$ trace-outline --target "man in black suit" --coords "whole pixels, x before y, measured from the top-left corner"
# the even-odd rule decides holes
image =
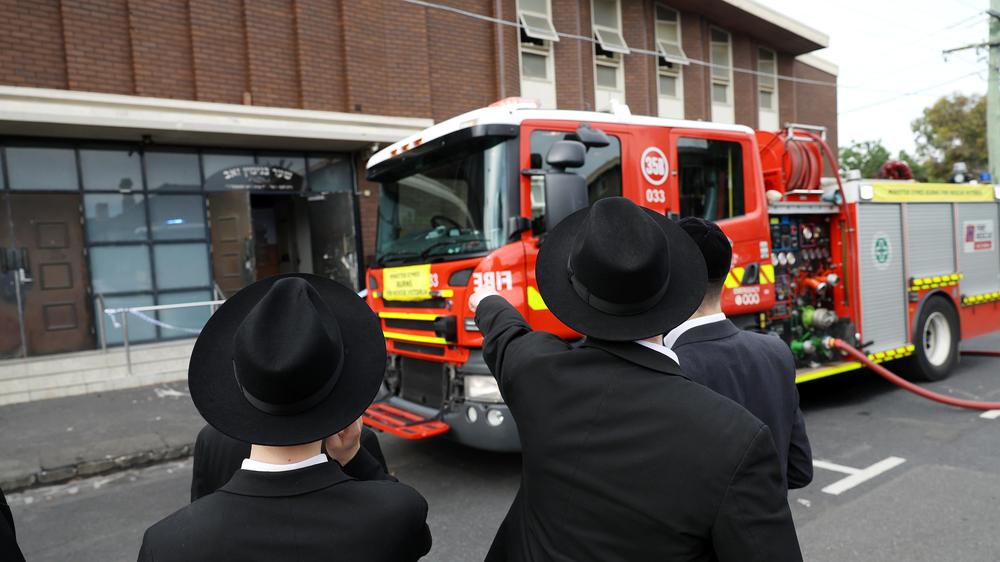
[[[25,560],[21,551],[17,543],[13,518],[2,489],[0,489],[0,560],[7,562],[24,562]]]
[[[189,368],[189,388],[196,407],[209,424],[235,440],[252,443],[249,456],[225,486],[174,513],[145,531],[139,561],[300,560],[414,561],[427,554],[432,543],[426,523],[427,503],[416,491],[392,479],[368,451],[360,447],[361,415],[381,386],[386,356],[384,342],[376,316],[356,294],[335,282],[312,275],[296,274],[271,277],[246,287],[225,302],[209,320],[195,344]]]
[[[691,318],[674,329],[664,337],[664,345],[672,349],[678,356],[681,368],[688,377],[741,404],[768,426],[772,434],[788,489],[800,488],[809,484],[813,476],[812,456],[795,382],[795,362],[789,347],[777,337],[738,329],[722,312],[720,301],[722,289],[731,264],[732,250],[730,241],[716,223],[688,216],[678,223],[698,245],[706,261],[708,280],[703,302]]]
[[[520,489],[494,541],[487,560],[592,560],[600,562],[646,560],[794,561],[802,560],[773,443],[767,427],[737,404],[687,379],[659,342],[660,336],[687,318],[701,301],[706,281],[705,265],[696,245],[674,222],[616,196],[571,215],[548,233],[537,260],[536,275],[543,300],[559,320],[587,337],[578,348],[551,334],[532,330],[518,311],[498,294],[478,290],[469,302],[484,337],[484,356],[517,423],[522,449],[522,480]]]
[[[251,444],[236,440],[220,432],[210,425],[205,425],[197,436],[193,456],[191,495],[192,502],[221,488],[241,467],[242,461],[250,456]],[[383,471],[388,473],[388,468],[376,433],[367,427],[361,429],[360,444],[378,463]]]

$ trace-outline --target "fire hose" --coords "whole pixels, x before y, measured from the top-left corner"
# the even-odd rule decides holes
[[[825,343],[830,348],[837,348],[886,380],[908,391],[928,399],[951,406],[977,410],[995,410],[1000,409],[1000,402],[989,402],[961,399],[930,391],[900,377],[872,360],[863,352],[837,338],[828,338]],[[961,352],[962,355],[1000,357],[1000,351],[970,350]]]

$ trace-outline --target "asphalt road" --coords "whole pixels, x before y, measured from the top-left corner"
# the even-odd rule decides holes
[[[792,492],[789,499],[806,560],[825,561],[861,560],[870,561],[979,561],[1000,559],[1000,428],[1000,419],[985,419],[976,412],[941,406],[896,389],[868,372],[855,372],[800,386],[802,404],[817,461],[815,481],[806,489]],[[134,560],[144,528],[187,502],[191,461],[183,461],[9,495],[17,526],[18,536],[29,562]],[[444,441],[409,443],[383,435],[382,445],[396,475],[422,492],[429,502],[434,547],[428,560],[459,561],[481,560],[517,489],[520,458],[515,454],[494,454],[466,449]],[[1000,401],[1000,359],[965,357],[951,379],[928,386],[955,396]],[[967,343],[970,348],[1000,350],[1000,334]]]

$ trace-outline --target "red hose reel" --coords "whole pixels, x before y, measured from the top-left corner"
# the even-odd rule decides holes
[[[798,135],[793,130],[785,129],[777,132],[756,131],[766,190],[773,190],[783,194],[789,191],[819,189],[823,166],[821,140],[812,135],[805,137]]]

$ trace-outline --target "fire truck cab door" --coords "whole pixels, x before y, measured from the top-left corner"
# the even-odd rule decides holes
[[[767,310],[774,304],[773,269],[770,259],[768,216],[759,167],[759,161],[752,135],[740,132],[688,129],[673,129],[670,134],[671,159],[674,164],[671,176],[671,191],[670,212],[680,217],[695,216],[717,222],[733,243],[733,257],[722,295],[723,310],[727,315],[734,316]]]
[[[540,244],[544,244],[545,220],[545,175],[521,175],[521,214],[531,220],[531,230],[525,232],[523,240],[526,271],[526,317],[536,329],[544,330],[565,337],[574,337],[576,334],[560,323],[548,309],[537,290],[535,275],[535,263]],[[625,126],[619,124],[591,123],[591,127],[602,130],[608,136],[609,144],[603,147],[590,147],[587,151],[584,167],[569,169],[584,176],[587,183],[588,203],[592,204],[602,198],[622,195],[623,175],[625,175],[625,185],[629,185],[628,170],[622,167],[623,150],[627,150],[630,135]],[[573,121],[526,121],[522,126],[520,145],[520,169],[548,169],[545,157],[552,145],[557,141],[575,139],[575,132],[581,123]],[[623,194],[629,198],[633,193]]]

